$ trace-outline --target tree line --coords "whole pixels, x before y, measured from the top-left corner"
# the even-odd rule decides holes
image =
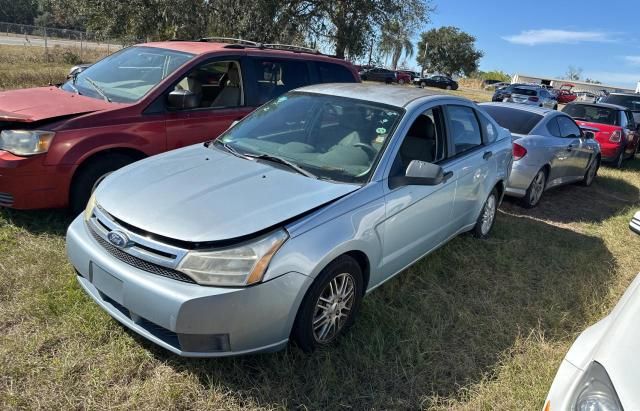
[[[241,38],[268,43],[296,44],[327,50],[339,57],[361,61],[378,63],[389,60],[393,69],[401,63],[401,59],[415,56],[418,63],[424,70],[449,74],[470,74],[476,71],[483,53],[475,48],[475,38],[455,27],[445,27],[422,32],[419,43],[413,44],[413,37],[429,23],[435,7],[431,0],[235,0],[231,1],[209,0],[0,0],[0,21],[90,31],[99,38],[120,40],[126,43],[169,39],[184,40],[212,36]]]

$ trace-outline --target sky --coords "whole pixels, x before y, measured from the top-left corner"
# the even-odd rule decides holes
[[[640,78],[640,0],[539,0],[529,1],[483,0],[433,0],[437,10],[431,15],[431,22],[425,26],[426,30],[448,25],[455,26],[476,37],[478,48],[485,53],[479,65],[482,71],[502,70],[512,75],[516,73],[550,77],[563,77],[570,65],[583,69],[582,78],[590,78],[609,85],[615,85],[634,89]],[[415,57],[410,62],[415,65]]]

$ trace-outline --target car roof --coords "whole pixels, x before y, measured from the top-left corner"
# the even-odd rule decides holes
[[[479,106],[493,106],[507,108],[522,111],[528,112],[544,116],[555,113],[561,113],[560,111],[547,108],[522,104],[511,103],[495,102],[487,102],[485,103],[480,103]]]
[[[346,65],[351,65],[346,60],[319,53],[305,52],[272,48],[264,48],[240,45],[231,43],[204,41],[162,41],[158,42],[139,43],[135,46],[150,47],[168,49],[198,55],[214,52],[223,52],[233,53],[242,50],[251,53],[265,54],[270,56],[303,58],[309,60],[317,60]]]
[[[613,93],[609,93],[609,95],[618,95],[631,96],[640,97],[640,93],[624,92],[611,92]]]
[[[618,110],[626,111],[629,109],[625,107],[620,105],[605,103],[599,103],[577,102],[572,102],[566,105],[585,105],[598,107],[607,108]]]
[[[416,99],[443,96],[456,99],[461,101],[470,102],[470,100],[445,93],[418,88],[414,88],[395,86],[380,84],[358,83],[331,83],[327,84],[319,84],[303,87],[296,90],[302,92],[312,93],[357,99],[399,107],[405,107]]]

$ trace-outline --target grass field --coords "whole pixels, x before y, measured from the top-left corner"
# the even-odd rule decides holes
[[[528,211],[509,201],[502,205],[491,239],[482,241],[463,234],[368,296],[354,328],[337,346],[308,355],[293,347],[275,354],[213,360],[193,360],[176,357],[127,331],[89,300],[76,283],[74,271],[65,258],[64,233],[71,218],[62,211],[20,212],[0,209],[0,409],[301,409],[377,409],[539,410],[557,367],[576,335],[608,312],[638,271],[636,252],[640,241],[626,226],[640,203],[640,161],[636,160],[620,171],[604,167],[591,188],[572,185],[547,192],[538,208]]]

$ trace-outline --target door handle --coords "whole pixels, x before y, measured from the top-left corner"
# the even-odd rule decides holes
[[[571,152],[574,147],[573,144],[569,144],[571,145],[568,145],[566,150],[569,152]]]
[[[494,154],[490,151],[488,151],[483,154],[483,159],[487,160],[492,157],[492,154]]]
[[[448,181],[449,179],[453,177],[453,171],[448,171],[450,172],[446,172],[443,176],[443,178],[442,182],[444,183]]]

